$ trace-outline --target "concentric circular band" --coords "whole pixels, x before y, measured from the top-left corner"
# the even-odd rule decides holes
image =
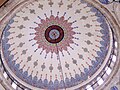
[[[58,43],[62,40],[64,36],[64,32],[62,28],[61,27],[56,25],[51,25],[53,26],[50,26],[46,29],[45,34],[45,38],[46,38],[48,42],[53,43]]]

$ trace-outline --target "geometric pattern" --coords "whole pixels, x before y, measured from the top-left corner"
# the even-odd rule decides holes
[[[89,78],[94,76],[99,70],[103,63],[109,55],[110,47],[112,39],[111,30],[106,19],[100,11],[86,2],[82,0],[57,0],[59,1],[53,0],[45,0],[41,1],[35,1],[26,6],[22,8],[10,19],[8,23],[5,27],[3,31],[2,40],[2,55],[4,66],[7,67],[7,71],[20,83],[23,84],[23,82],[34,87],[42,89],[54,90],[74,87],[78,88],[80,84],[86,82]]]

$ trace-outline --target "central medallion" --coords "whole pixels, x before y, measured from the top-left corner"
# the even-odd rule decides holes
[[[75,34],[74,30],[73,32],[72,22],[70,22],[67,20],[66,20],[64,16],[56,16],[52,15],[49,17],[44,18],[46,19],[40,19],[40,17],[37,18],[39,18],[41,23],[37,25],[39,26],[35,28],[36,33],[35,34],[34,40],[36,40],[38,45],[38,48],[41,48],[47,52],[45,53],[50,53],[48,52],[54,53],[63,52],[63,50],[67,51],[67,48],[71,46],[69,45],[74,43],[73,40],[74,39],[73,36]],[[54,44],[57,44],[58,48],[59,46],[58,51]]]
[[[53,26],[49,26],[46,30],[45,33],[45,37],[48,42],[53,43],[58,43],[62,40],[64,36],[64,32],[62,28],[60,26],[56,25],[51,25]]]

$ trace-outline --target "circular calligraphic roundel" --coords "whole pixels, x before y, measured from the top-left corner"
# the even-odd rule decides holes
[[[36,90],[39,89],[44,89],[53,90],[62,89],[66,88],[71,90],[76,89],[86,84],[94,79],[100,72],[106,64],[108,59],[110,55],[112,44],[112,32],[104,15],[97,9],[93,6],[82,0],[41,0],[37,0],[19,9],[18,12],[14,13],[12,18],[8,22],[3,31],[2,40],[2,61],[8,73],[18,82],[26,87]]]
[[[51,43],[56,43],[56,44],[60,42],[63,38],[64,36],[64,32],[62,28],[56,25],[51,25],[53,26],[48,27],[45,32],[45,36],[47,41]]]

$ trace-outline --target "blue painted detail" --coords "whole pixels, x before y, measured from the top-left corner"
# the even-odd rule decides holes
[[[84,71],[86,75],[89,75],[89,70],[86,68],[84,68]]]
[[[107,34],[106,36],[102,36],[102,38],[105,42],[109,42],[109,35]]]
[[[7,37],[11,34],[10,33],[8,30],[7,32],[5,32],[4,36]]]
[[[18,77],[22,79],[23,68],[22,70],[21,68],[18,72],[19,77],[18,75]]]
[[[102,13],[98,11],[98,9],[94,7],[93,8],[92,6],[91,11],[95,13],[95,15],[99,18],[96,20],[100,23],[105,23],[106,22],[104,17]]]
[[[10,44],[5,44],[5,45],[4,49],[7,50],[10,48]]]
[[[20,64],[16,64],[15,67],[16,72],[18,69],[19,71]]]
[[[108,46],[107,45],[107,42],[106,42],[102,40],[101,42],[100,40],[100,44],[104,47]]]
[[[27,77],[27,81],[31,86],[32,84],[32,75],[31,75]]]
[[[104,34],[105,37],[107,35],[108,36],[109,31],[107,30],[102,29],[102,30],[99,31],[103,34]]]
[[[17,63],[14,67],[15,72],[18,77],[19,77],[19,69],[20,65],[18,64]]]
[[[104,57],[105,56],[104,53],[103,53],[99,51],[97,51],[97,55],[101,57]]]
[[[16,76],[19,78],[21,78],[19,72],[19,70],[16,70]]]
[[[48,90],[54,90],[54,85],[52,81],[49,82]]]
[[[26,70],[23,74],[23,78],[27,79],[28,75],[28,72]]]
[[[109,0],[98,0],[103,4],[109,4],[110,3]]]
[[[4,54],[6,57],[5,57],[8,62],[9,60],[9,58],[7,58],[10,54],[11,52],[6,50],[5,49]]]
[[[105,20],[103,16],[100,17],[96,20],[100,23],[106,22],[105,21]]]
[[[95,15],[99,17],[103,17],[103,14],[102,13],[98,11],[98,13],[97,11]]]
[[[12,18],[9,22],[9,24],[12,24],[14,21]]]
[[[117,90],[119,89],[115,86],[114,86],[109,89],[111,90]]]
[[[108,26],[105,22],[101,24],[100,27],[104,29],[105,30],[109,30]]]
[[[100,47],[101,52],[104,54],[106,54],[104,56],[107,54],[108,49],[107,51],[105,47]]]
[[[48,80],[46,79],[45,78],[43,82],[44,86],[45,87],[47,88],[48,86]]]
[[[6,39],[2,39],[2,41],[3,47],[6,43]]]
[[[93,6],[90,10],[93,12],[96,12],[97,14],[98,10],[98,9],[94,7]]]
[[[64,82],[65,81],[61,80],[59,86],[59,88],[64,88],[65,86],[64,87]]]
[[[75,74],[76,81],[78,81],[78,83],[81,79],[80,75],[79,74]]]
[[[97,67],[98,66],[98,62],[97,61],[93,61],[92,59],[92,64],[95,71]]]
[[[43,83],[41,79],[39,79],[37,85],[38,88],[43,88]]]
[[[93,67],[94,66],[89,66],[89,70],[90,74],[88,75],[92,76],[93,75],[95,71]]]
[[[81,76],[81,80],[84,81],[88,79],[88,76],[84,73],[82,71]]]
[[[66,87],[69,87],[70,86],[70,82],[69,78],[65,78],[65,83]]]
[[[58,89],[59,85],[59,81],[56,79],[54,82],[54,88],[57,89]]]
[[[7,26],[3,29],[6,31],[8,31],[11,27],[9,25],[5,25]]]
[[[93,60],[91,61],[93,66],[95,66],[95,61]]]
[[[15,65],[15,61],[12,61],[11,66],[11,70],[14,71],[14,68],[13,68]]]
[[[3,39],[2,42],[3,49],[7,50],[6,49],[6,39]]]
[[[70,85],[73,86],[75,85],[76,81],[74,77],[71,77],[70,81]]]
[[[31,84],[37,86],[37,82],[38,80],[37,76],[34,76],[33,80],[32,81],[33,84]]]
[[[95,57],[98,64],[99,64],[104,60],[99,57]]]
[[[9,61],[8,64],[11,69],[12,67],[11,68],[12,65],[12,61]]]
[[[8,43],[9,39],[7,38],[5,38],[5,42]]]
[[[95,67],[98,67],[99,63],[99,61],[97,59],[95,63],[97,66]]]
[[[13,61],[14,57],[14,55],[10,55],[8,59],[8,61]]]

